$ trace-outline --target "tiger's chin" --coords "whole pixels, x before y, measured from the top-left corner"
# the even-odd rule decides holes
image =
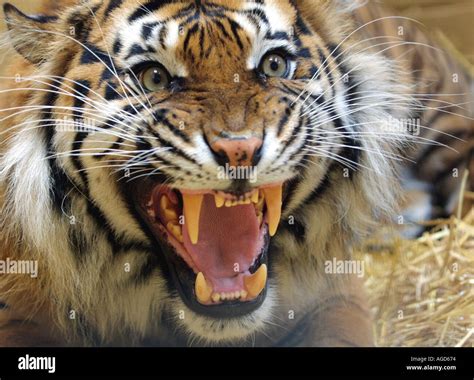
[[[228,339],[235,335],[230,331],[239,331],[234,337],[242,337],[254,330],[258,315],[265,314],[265,309],[260,310],[267,296],[268,270],[268,250],[271,237],[276,233],[281,215],[283,184],[275,184],[252,189],[247,192],[237,193],[209,190],[193,190],[175,189],[162,184],[149,183],[133,190],[133,202],[143,224],[155,241],[159,254],[163,257],[169,284],[172,291],[176,290],[181,300],[196,316],[192,325],[200,325],[194,332],[210,330],[204,326],[211,322],[213,329],[218,321],[221,325],[218,330],[219,341],[224,335]],[[230,332],[223,334],[223,329]]]
[[[184,313],[185,306],[180,297],[171,298],[170,307],[174,315],[180,315],[180,318],[175,318],[176,331],[183,335],[185,340],[197,345],[212,346],[243,346],[256,344],[254,343],[255,335],[263,331],[268,327],[272,316],[272,312],[276,304],[272,287],[270,286],[260,306],[250,313],[232,318],[225,318],[217,319],[213,317],[209,317],[190,309]]]

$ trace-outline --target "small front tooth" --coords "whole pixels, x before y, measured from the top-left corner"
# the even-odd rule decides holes
[[[185,224],[187,228],[190,239],[193,244],[197,244],[198,240],[199,232],[199,225],[201,208],[204,196],[202,195],[197,195],[183,194],[183,204],[185,220]]]
[[[258,201],[256,205],[256,209],[262,211],[263,211],[263,205],[264,207],[265,200],[263,192],[262,192],[259,197]]]
[[[172,221],[168,222],[167,227],[168,231],[170,231],[175,238],[180,242],[184,242],[181,226],[173,223]]]
[[[170,201],[168,197],[165,195],[163,195],[160,199],[160,206],[162,210],[164,210],[168,209],[170,205]]]
[[[214,197],[215,199],[215,203],[217,208],[219,208],[223,207],[225,203],[225,198],[221,195],[217,194],[216,193]]]
[[[267,208],[269,230],[270,236],[274,236],[277,230],[280,220],[281,216],[282,198],[282,185],[278,185],[270,188],[263,189],[263,191]]]
[[[241,290],[240,293],[240,297],[241,299],[245,299],[247,296],[247,291],[243,290]]]
[[[254,192],[251,197],[251,201],[256,204],[258,203],[259,195],[259,191],[258,190],[254,191]]]
[[[244,277],[244,281],[245,287],[248,293],[248,296],[252,299],[256,297],[261,293],[264,288],[266,284],[267,278],[267,266],[264,264],[262,264],[257,271],[253,274],[249,276]]]
[[[175,210],[171,209],[167,209],[165,210],[164,211],[164,216],[166,221],[176,221],[178,218],[178,216]]]
[[[215,304],[216,303],[220,301],[220,294],[218,293],[213,293],[212,296],[212,300]]]
[[[240,297],[240,291],[235,291],[234,294],[234,298],[237,299]]]
[[[220,295],[220,299],[222,300],[226,300],[226,294],[223,292],[221,292]]]
[[[196,278],[195,287],[195,291],[198,301],[203,304],[209,302],[211,298],[212,290],[212,286],[209,285],[206,280],[202,272],[199,272]]]
[[[225,203],[225,207],[231,207],[232,205],[232,201],[230,200],[226,200]]]

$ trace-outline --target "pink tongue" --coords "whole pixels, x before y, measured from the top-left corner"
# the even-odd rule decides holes
[[[219,208],[215,206],[214,196],[205,194],[201,210],[199,230],[199,239],[197,244],[191,244],[186,224],[183,229],[184,246],[197,267],[212,284],[216,292],[230,291],[243,289],[243,275],[255,261],[263,245],[263,237],[260,233],[259,225],[253,204]]]

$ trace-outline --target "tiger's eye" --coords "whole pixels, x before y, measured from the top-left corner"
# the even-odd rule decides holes
[[[158,66],[153,66],[146,69],[141,73],[140,78],[141,83],[144,88],[149,91],[154,92],[162,90],[168,87],[170,82],[169,78],[169,74],[162,68]]]
[[[262,62],[261,69],[264,74],[269,77],[279,77],[281,78],[286,76],[288,72],[288,63],[286,59],[282,56],[278,54],[270,54],[265,56]]]

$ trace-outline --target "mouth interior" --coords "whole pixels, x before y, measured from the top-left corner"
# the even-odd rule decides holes
[[[256,189],[249,193],[237,196],[223,192],[209,191],[193,191],[177,190],[164,186],[158,185],[152,191],[144,206],[151,226],[156,234],[169,245],[177,256],[183,260],[195,276],[195,282],[193,287],[194,295],[199,304],[209,306],[232,302],[239,303],[255,300],[265,289],[267,281],[267,266],[263,257],[269,241],[268,237],[275,234],[280,219],[282,189],[281,185]]]

